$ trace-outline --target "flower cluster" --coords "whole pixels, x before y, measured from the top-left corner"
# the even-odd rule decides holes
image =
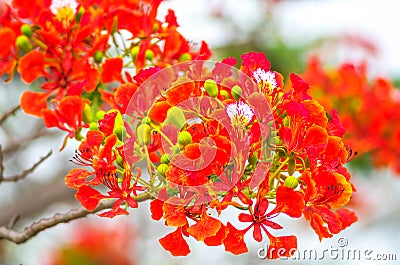
[[[309,61],[308,66],[303,75],[311,85],[310,94],[314,96],[326,109],[331,110],[335,108],[340,110],[339,116],[343,125],[348,131],[344,138],[346,143],[353,148],[361,155],[370,155],[372,164],[376,167],[389,167],[399,174],[400,170],[399,152],[400,132],[400,114],[398,110],[400,107],[400,96],[399,92],[388,79],[379,77],[370,82],[367,76],[367,69],[365,64],[357,66],[349,63],[342,65],[336,69],[324,70],[321,63],[317,57],[312,57]]]
[[[283,76],[270,69],[270,63],[263,53],[252,52],[242,55],[242,63],[239,69],[233,67],[238,63],[233,57],[217,62],[204,61],[212,55],[204,41],[197,52],[192,51],[190,43],[177,31],[178,24],[173,11],[169,11],[164,22],[157,20],[157,8],[162,0],[110,1],[54,1],[28,3],[15,0],[11,6],[7,5],[1,17],[0,36],[8,41],[1,44],[0,74],[8,74],[10,80],[16,70],[27,84],[37,81],[43,91],[25,91],[21,98],[21,107],[26,113],[43,118],[46,127],[55,127],[68,133],[65,139],[74,138],[81,143],[71,161],[80,167],[71,170],[65,178],[66,185],[76,190],[75,198],[88,210],[93,210],[104,200],[112,200],[113,207],[98,215],[110,218],[128,213],[129,208],[137,208],[140,201],[151,199],[150,208],[153,220],[161,220],[174,230],[159,240],[160,244],[174,256],[187,255],[190,251],[186,240],[191,237],[210,246],[223,245],[228,252],[240,254],[248,251],[244,237],[249,232],[256,241],[269,240],[270,248],[284,248],[288,257],[289,250],[297,247],[296,235],[276,236],[274,230],[284,229],[276,217],[283,214],[290,218],[305,218],[321,239],[337,234],[357,220],[356,214],[342,207],[347,205],[355,189],[350,181],[350,175],[344,166],[350,155],[342,140],[344,130],[335,111],[327,114],[322,105],[308,94],[309,84],[299,76],[292,73],[290,90],[284,92]],[[234,213],[235,217],[224,223],[221,216],[226,213]],[[276,253],[271,251],[269,258],[277,258]]]

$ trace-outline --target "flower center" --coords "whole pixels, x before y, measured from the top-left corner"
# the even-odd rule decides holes
[[[264,94],[271,94],[273,90],[277,89],[278,84],[276,79],[276,75],[277,74],[272,71],[267,71],[267,72],[260,68],[258,68],[253,74],[253,76],[256,80],[261,90]]]
[[[50,8],[51,12],[55,15],[57,20],[63,23],[63,25],[67,25],[70,21],[72,21],[75,15],[78,5],[78,3],[74,0],[53,0],[50,6]]]

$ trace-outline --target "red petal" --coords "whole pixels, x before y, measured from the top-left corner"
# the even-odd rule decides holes
[[[297,238],[294,236],[289,236],[275,237],[269,234],[270,244],[268,248],[268,253],[267,257],[270,259],[277,259],[283,257],[289,257],[293,256],[296,252],[297,248]]]
[[[184,201],[183,200],[176,197],[171,197],[165,202],[163,206],[164,218],[166,220],[166,224],[169,226],[181,227],[187,224],[186,213],[183,207],[184,203]]]
[[[150,204],[150,208],[151,214],[152,219],[156,220],[160,220],[163,216],[164,213],[163,210],[164,201],[158,199],[154,199]]]
[[[172,106],[165,101],[160,101],[162,102],[157,102],[154,104],[153,105],[148,114],[148,117],[152,119],[151,120],[161,123],[166,119],[168,109]]]
[[[119,215],[125,215],[130,214],[125,210],[123,209],[118,207],[118,208],[107,211],[98,215],[101,217],[105,217],[112,218]]]
[[[177,230],[167,235],[159,240],[160,244],[164,247],[163,248],[170,252],[174,256],[185,256],[187,255],[191,252],[187,243],[184,239],[182,235],[181,230],[179,227]]]
[[[225,250],[234,254],[237,255],[248,252],[248,249],[245,242],[244,241],[244,232],[245,231],[236,229],[235,227],[228,222],[227,225],[228,234],[224,240],[223,241],[224,247],[225,245]]]
[[[102,73],[101,78],[103,83],[107,83],[113,81],[117,81],[121,83],[124,83],[121,72],[123,67],[123,62],[122,58],[108,58],[102,66]]]
[[[273,214],[281,212],[296,218],[301,217],[304,210],[305,205],[304,196],[301,192],[295,191],[291,188],[284,186],[279,186],[276,193],[276,200],[277,206],[267,215],[273,215]]]
[[[44,55],[43,53],[35,50],[33,50],[28,53],[21,58],[20,59],[18,65],[18,71],[21,75],[21,78],[27,83],[31,83],[35,80],[41,76],[45,75],[45,71],[44,68],[45,64]]]
[[[21,102],[21,107],[23,111],[27,114],[33,115],[38,117],[42,117],[43,115],[43,110],[48,108],[47,107],[47,100],[50,95],[49,93],[41,93],[37,92],[25,91],[22,95],[20,100]]]
[[[204,243],[209,246],[217,246],[222,244],[224,239],[226,238],[228,232],[227,228],[223,225],[221,223],[221,226],[217,233],[214,236],[208,237],[204,239]]]
[[[87,209],[90,210],[94,210],[97,206],[100,200],[104,199],[106,197],[96,190],[90,187],[85,185],[86,186],[81,186],[75,195],[76,199]]]

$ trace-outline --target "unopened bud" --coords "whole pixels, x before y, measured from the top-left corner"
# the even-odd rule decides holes
[[[257,152],[255,153],[250,157],[249,157],[248,161],[250,165],[256,165],[256,164],[258,160],[258,154]]]
[[[150,143],[151,137],[151,127],[147,124],[140,124],[137,128],[137,135],[139,144],[143,145],[147,145]]]
[[[145,53],[145,56],[147,60],[152,61],[154,57],[154,52],[152,50],[148,49],[147,49]]]
[[[294,171],[295,173],[296,162],[294,158],[290,158],[288,162],[288,171],[289,175],[293,175]]]
[[[27,24],[23,24],[21,27],[21,33],[25,35],[26,37],[30,38],[32,35],[32,30],[31,26]]]
[[[204,87],[209,96],[214,98],[218,96],[218,87],[215,81],[211,79],[205,80]]]
[[[220,90],[220,95],[224,97],[226,98],[224,99],[230,99],[230,97],[229,93],[225,90]]]
[[[231,91],[232,97],[236,100],[238,100],[242,95],[242,90],[240,86],[236,85],[233,87],[232,87]]]
[[[98,130],[98,123],[96,122],[91,122],[89,126],[89,129],[92,130]]]
[[[298,179],[296,177],[292,176],[288,176],[285,180],[284,182],[284,186],[286,186],[292,188],[296,188],[298,185]]]
[[[139,52],[140,47],[138,46],[134,46],[130,51],[130,53],[134,61],[136,59],[137,55]]]
[[[83,6],[81,6],[78,11],[76,15],[75,20],[77,23],[80,22],[81,19],[83,14],[84,14],[85,10]]]
[[[189,132],[185,131],[183,131],[179,133],[178,137],[178,141],[179,145],[180,145],[184,147],[187,145],[192,143],[192,136]]]
[[[165,176],[167,171],[168,171],[169,167],[168,165],[164,164],[160,164],[157,168],[157,172],[163,176]]]
[[[147,117],[144,117],[141,122],[142,124],[146,124],[150,125],[152,121],[151,118]]]
[[[27,53],[28,52],[32,50],[32,46],[30,41],[28,37],[24,35],[21,35],[17,37],[16,41],[16,45],[22,50]]]
[[[191,61],[192,59],[192,58],[191,54],[187,53],[183,53],[179,58],[179,61],[182,62]]]
[[[117,138],[121,141],[123,141],[125,139],[126,135],[126,128],[123,126],[118,125],[120,126],[115,126],[114,130],[113,131],[117,136]]]
[[[170,155],[168,154],[163,154],[160,159],[160,162],[163,164],[169,164],[170,162]]]
[[[103,119],[106,113],[105,111],[101,110],[100,110],[96,112],[96,120],[100,120]]]
[[[101,63],[103,59],[104,55],[103,52],[99,51],[96,51],[93,56],[95,62],[97,63]]]
[[[91,123],[93,120],[93,114],[91,108],[88,104],[85,104],[83,111],[83,116],[82,118],[85,123]]]
[[[167,113],[167,117],[165,121],[165,124],[172,123],[176,128],[180,129],[186,124],[186,120],[183,112],[180,107],[172,106],[168,111]]]

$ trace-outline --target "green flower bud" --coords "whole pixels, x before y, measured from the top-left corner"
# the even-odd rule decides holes
[[[248,159],[249,164],[252,165],[256,165],[258,160],[258,154],[257,152],[255,153],[250,157]]]
[[[84,7],[81,6],[78,11],[76,15],[75,20],[77,23],[80,22],[81,19],[83,14],[84,14],[85,11]]]
[[[124,168],[123,158],[119,155],[117,155],[116,161],[119,167],[120,166],[122,168]]]
[[[186,120],[183,112],[181,108],[179,107],[173,106],[168,110],[167,115],[167,117],[164,123],[166,124],[171,123],[177,128],[180,129],[186,124]]]
[[[179,145],[182,145],[180,146],[185,147],[187,145],[192,143],[192,137],[190,133],[186,131],[183,131],[179,133],[178,137],[178,141]]]
[[[169,154],[165,154],[161,156],[160,161],[162,164],[169,164],[170,162],[170,156]]]
[[[104,56],[103,52],[99,51],[96,51],[93,56],[94,57],[94,61],[99,64],[100,63],[102,62]]]
[[[218,87],[215,81],[211,79],[205,80],[204,87],[209,96],[214,98],[218,96]]]
[[[147,124],[140,124],[137,128],[137,135],[139,144],[143,145],[147,145],[150,143],[151,137],[151,127]]]
[[[192,59],[192,58],[191,54],[187,53],[183,53],[179,58],[179,61],[182,62],[191,61]]]
[[[150,125],[152,121],[151,118],[147,117],[144,117],[141,122],[142,124],[146,124]]]
[[[118,125],[120,126],[115,126],[114,130],[113,131],[117,136],[117,138],[121,141],[123,141],[125,139],[126,135],[126,128],[124,126]]]
[[[132,55],[133,60],[136,60],[137,55],[139,52],[140,47],[138,46],[134,46],[130,51],[131,57]]]
[[[147,49],[145,53],[145,56],[147,60],[152,61],[154,57],[154,52],[152,50],[148,49]]]
[[[240,86],[236,85],[233,87],[232,87],[231,91],[232,97],[236,100],[238,100],[242,95],[242,90]]]
[[[23,24],[21,27],[21,33],[25,35],[25,36],[29,38],[31,37],[33,32],[32,33],[32,29],[31,26],[27,24]]]
[[[229,93],[225,90],[220,90],[220,95],[224,97],[226,98],[224,99],[230,99],[230,97]]]
[[[93,120],[93,114],[91,108],[88,104],[85,104],[83,111],[83,117],[82,117],[84,122],[87,123],[91,123]]]
[[[100,111],[97,111],[95,117],[96,115],[96,120],[100,120],[104,118],[104,116],[106,113],[106,112],[102,110],[98,110]]]
[[[163,176],[165,177],[167,170],[168,172],[169,166],[165,164],[160,164],[157,168],[157,172]]]
[[[22,50],[27,53],[28,52],[32,50],[32,45],[28,37],[24,35],[21,35],[17,37],[16,41],[16,45]]]
[[[98,123],[96,122],[91,122],[89,126],[89,129],[92,130],[98,130],[99,128],[98,127]]]
[[[284,182],[284,186],[286,186],[292,188],[296,188],[298,185],[298,179],[296,177],[292,176],[288,176],[285,180]]]
[[[295,173],[296,162],[294,158],[290,158],[288,162],[288,171],[289,175],[293,175],[294,171]]]

